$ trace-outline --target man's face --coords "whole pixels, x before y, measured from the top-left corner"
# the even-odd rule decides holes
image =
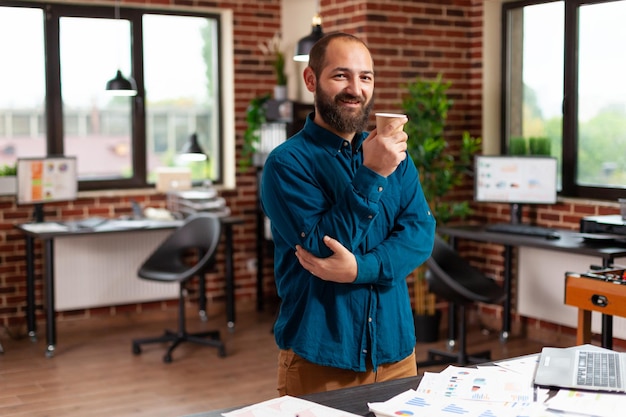
[[[325,64],[315,87],[315,96],[316,110],[323,123],[330,130],[342,136],[350,135],[366,129],[373,102],[374,77],[372,60],[367,48],[357,42],[339,39],[331,42],[328,46]]]

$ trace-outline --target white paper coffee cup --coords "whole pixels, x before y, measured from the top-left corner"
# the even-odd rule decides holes
[[[408,117],[404,114],[394,113],[377,113],[375,114],[376,120],[376,127],[379,132],[388,124],[395,119],[400,118],[405,119]]]

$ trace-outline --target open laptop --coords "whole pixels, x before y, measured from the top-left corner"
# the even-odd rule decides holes
[[[545,388],[562,388],[603,392],[626,392],[624,381],[626,374],[626,354],[590,345],[584,345],[571,348],[558,348],[546,347],[542,349],[534,379],[534,386]]]

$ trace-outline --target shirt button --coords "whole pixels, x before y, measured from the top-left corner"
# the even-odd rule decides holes
[[[371,317],[369,319],[368,317],[368,322],[372,323],[371,322],[373,321]]]
[[[349,146],[349,143],[348,142],[344,142],[343,145],[345,147]]]
[[[307,235],[303,232],[301,232],[300,236],[303,237],[305,237]]]
[[[367,349],[363,349],[362,353],[363,352],[365,354],[367,354]]]
[[[381,186],[379,186],[378,189],[379,192],[382,192],[383,191],[383,187]]]
[[[368,215],[368,219],[372,219],[374,217],[372,215]]]

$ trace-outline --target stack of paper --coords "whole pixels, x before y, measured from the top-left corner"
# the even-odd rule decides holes
[[[425,373],[418,387],[400,394],[385,402],[369,403],[369,409],[379,417],[414,416],[437,416],[492,417],[578,417],[584,416],[611,417],[621,415],[626,407],[626,395],[611,394],[586,393],[560,389],[552,398],[548,398],[549,390],[533,389],[533,377],[539,355],[533,355],[517,359],[499,362],[494,366],[480,366],[476,368],[469,368],[450,366],[440,373]]]
[[[221,414],[225,417],[359,417],[361,416],[325,406],[309,401],[289,396],[283,396],[278,398],[273,399],[259,403],[230,412]]]

